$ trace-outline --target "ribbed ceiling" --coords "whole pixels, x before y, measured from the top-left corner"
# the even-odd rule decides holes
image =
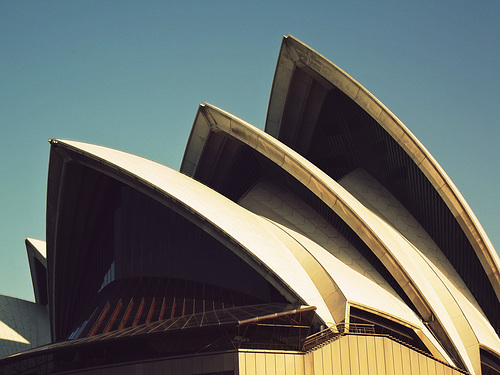
[[[478,301],[497,332],[500,332],[500,308],[498,299],[470,243],[454,217],[436,190],[411,158],[391,136],[369,115],[351,99],[337,88],[330,88],[321,107],[311,143],[306,151],[292,143],[287,144],[336,180],[340,180],[344,175],[361,166],[380,182],[406,207],[433,239],[450,261]],[[280,139],[286,132],[297,132],[301,126],[310,126],[310,124],[299,122],[296,129],[287,129],[288,124],[283,121],[280,131]],[[289,93],[290,100],[285,107],[283,118],[299,104],[294,100],[297,96]],[[303,81],[304,71],[297,67],[293,77]]]

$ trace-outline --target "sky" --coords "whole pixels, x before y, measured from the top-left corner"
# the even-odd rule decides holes
[[[452,179],[475,213],[496,249],[500,250],[499,150],[500,62],[500,0],[484,0],[477,2],[454,0],[408,2],[398,1],[210,1],[5,1],[0,2],[0,213],[0,294],[34,300],[24,242],[25,236],[45,240],[45,212],[49,138],[72,139],[106,146],[139,155],[178,169],[199,102],[209,102],[263,129],[273,76],[282,36],[289,33],[313,48],[352,76],[389,108],[420,140]]]

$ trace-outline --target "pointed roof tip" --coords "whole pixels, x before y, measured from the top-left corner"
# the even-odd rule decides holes
[[[45,243],[45,241],[37,239],[30,237],[26,237],[24,238],[25,242],[29,242],[33,244],[34,243]]]
[[[300,44],[304,44],[303,42],[294,36],[290,34],[286,34],[288,35],[284,35],[283,40],[289,42],[295,42]]]
[[[28,246],[31,245],[37,251],[45,258],[46,258],[46,241],[35,239],[36,238],[25,237],[25,245],[27,246],[26,250],[28,250]]]
[[[214,109],[219,109],[220,111],[220,108],[208,102],[204,102],[203,105],[205,107],[208,109],[211,109],[209,108],[213,109],[216,108]]]

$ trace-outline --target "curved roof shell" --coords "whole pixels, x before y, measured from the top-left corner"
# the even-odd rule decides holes
[[[60,140],[52,140],[51,168],[49,172],[48,222],[50,225],[47,232],[49,261],[49,295],[51,299],[53,334],[57,336],[57,310],[61,307],[56,303],[64,292],[65,280],[60,278],[55,272],[62,252],[71,251],[57,244],[64,242],[65,233],[58,233],[58,223],[60,212],[64,207],[64,202],[60,201],[61,191],[64,187],[64,167],[58,169],[55,153],[65,154],[66,162],[91,165],[106,174],[140,190],[173,209],[223,243],[257,271],[272,284],[291,302],[316,306],[318,315],[325,323],[335,323],[319,291],[292,253],[274,233],[275,229],[269,222],[246,210],[198,182],[174,170],[149,160],[123,152],[99,146],[79,142]],[[77,161],[70,157],[68,153],[74,153],[82,157]]]
[[[210,141],[218,143],[212,140],[212,134],[224,133],[268,158],[299,181],[324,202],[352,228],[374,252],[395,278],[406,294],[414,304],[422,317],[443,342],[448,342],[448,350],[454,350],[466,368],[472,371],[479,369],[479,343],[498,353],[500,347],[498,337],[489,323],[482,314],[464,298],[460,301],[457,292],[439,271],[433,268],[427,258],[393,227],[373,213],[333,179],[303,157],[274,138],[245,122],[213,106],[206,104],[200,107],[187,146],[181,170],[199,178],[212,172],[196,174],[203,158],[207,158],[217,166],[218,160],[205,157]],[[348,283],[343,285],[343,295],[356,295],[356,288]],[[377,309],[366,297],[361,304],[368,308]],[[468,310],[470,314],[464,314],[462,310]],[[325,267],[325,260],[319,264]]]
[[[488,310],[487,305],[494,304],[498,307],[500,296],[500,259],[482,227],[463,197],[450,179],[432,156],[418,140],[400,120],[365,88],[341,69],[317,52],[291,36],[287,36],[283,39],[273,83],[265,128],[267,132],[302,154],[307,147],[315,147],[319,145],[304,145],[308,142],[314,142],[311,134],[304,135],[318,120],[320,103],[332,88],[340,92],[353,102],[343,104],[358,107],[374,120],[379,128],[392,138],[422,173],[421,179],[426,178],[445,205],[465,236],[448,244],[442,239],[442,247],[469,286],[484,309]],[[481,271],[489,281],[489,286],[482,285],[482,278],[466,274],[476,256],[482,267]],[[454,247],[464,254],[455,257],[451,254]],[[492,289],[489,299],[485,300],[485,287]],[[423,200],[437,199],[430,192]],[[435,207],[430,216],[441,217]],[[420,194],[427,194],[424,188],[420,188]],[[432,225],[438,224],[429,224],[428,230],[432,231]],[[493,322],[493,315],[487,313]],[[467,260],[459,261],[460,256]],[[371,145],[375,148],[383,145]],[[460,234],[453,234],[458,238]],[[425,182],[416,181],[421,184]]]
[[[294,305],[310,305],[323,324],[348,323],[368,317],[409,331],[434,357],[473,373],[481,373],[481,350],[500,358],[500,287],[499,258],[470,208],[446,174],[429,153],[402,123],[366,89],[328,60],[293,37],[284,37],[270,97],[265,132],[210,104],[201,105],[196,115],[179,173],[152,161],[105,147],[67,140],[51,140],[47,210],[47,257],[40,241],[26,239],[37,303],[48,303],[54,340],[66,339],[75,325],[74,313],[85,304],[73,305],[67,301],[81,298],[78,292],[90,288],[96,295],[114,280],[114,242],[96,243],[84,266],[78,262],[87,248],[74,246],[88,234],[82,227],[100,216],[99,206],[104,205],[113,215],[103,232],[122,224],[123,207],[105,201],[117,191],[106,186],[115,183],[150,200],[133,201],[139,208],[126,214],[138,216],[137,220],[127,222],[141,227],[142,213],[152,209],[151,201],[185,220],[180,225],[204,233],[204,240],[214,240],[251,270]],[[29,340],[14,329],[2,331],[14,342],[26,345]],[[78,280],[74,272],[79,268],[91,275],[84,281]],[[101,254],[99,246],[110,247],[109,254]],[[178,275],[148,275],[143,277],[177,277]],[[138,238],[152,232],[138,230]],[[191,280],[209,285],[211,280]],[[84,283],[94,277],[92,288]],[[142,276],[142,264],[134,276]],[[268,202],[261,192],[273,197]]]
[[[50,334],[48,314],[44,306],[27,301],[11,297],[0,295],[0,358],[24,351],[50,342]]]
[[[25,243],[32,281],[36,304],[47,305],[48,303],[47,288],[47,270],[46,247],[45,241],[43,241],[31,238],[26,238]]]

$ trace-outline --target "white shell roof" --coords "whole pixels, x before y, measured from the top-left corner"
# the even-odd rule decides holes
[[[33,239],[35,238],[26,238],[26,240],[30,242],[37,251],[45,258],[46,258],[46,242],[41,240]]]
[[[131,154],[100,146],[80,142],[63,140],[53,140],[52,143],[65,147],[112,167],[120,169],[120,173],[135,177],[142,184],[147,185],[159,191],[164,195],[184,205],[187,210],[202,218],[234,241],[255,261],[261,264],[260,272],[274,285],[278,287],[275,280],[279,280],[306,303],[317,308],[316,313],[326,323],[335,323],[319,292],[301,265],[286,246],[277,238],[269,228],[270,223],[239,206],[223,196],[202,184],[178,172],[158,163]]]
[[[50,342],[50,335],[48,313],[45,307],[34,303],[16,298],[0,295],[0,358],[38,346],[46,344]]]
[[[395,229],[362,204],[338,183],[306,159],[268,134],[229,113],[209,104],[204,104],[199,111],[207,111],[205,122],[195,122],[194,128],[210,127],[210,131],[222,131],[250,146],[267,157],[300,181],[327,204],[338,215],[371,247],[410,297],[425,318],[435,319],[439,324],[453,344],[469,371],[477,370],[478,362],[475,353],[478,344],[477,337],[485,337],[487,342],[480,343],[499,353],[498,337],[492,340],[496,335],[489,323],[480,327],[476,323],[474,327],[488,333],[470,335],[472,327],[459,318],[464,316],[457,301],[429,265],[424,256]],[[186,155],[196,164],[198,158],[188,143]],[[203,134],[203,131],[193,129],[192,134]],[[369,301],[365,299],[363,304],[370,305]]]
[[[326,271],[335,283],[346,300],[347,304],[385,317],[389,319],[422,331],[429,341],[433,342],[436,347],[442,356],[451,363],[452,362],[446,353],[435,340],[433,336],[416,315],[404,302],[397,298],[379,285],[351,268],[338,259],[325,249],[307,237],[291,229],[277,223],[274,223],[287,233],[303,246],[303,249],[311,254]],[[491,343],[491,339],[487,342]]]
[[[312,71],[341,90],[380,124],[383,129],[394,138],[426,176],[443,199],[455,217],[468,238],[472,238],[471,243],[497,295],[500,299],[500,259],[487,235],[464,198],[446,173],[430,153],[402,122],[381,102],[363,86],[344,71],[320,54],[292,36],[284,36],[273,83],[266,124],[266,131],[274,135],[278,134],[282,114],[295,64],[306,66]]]

